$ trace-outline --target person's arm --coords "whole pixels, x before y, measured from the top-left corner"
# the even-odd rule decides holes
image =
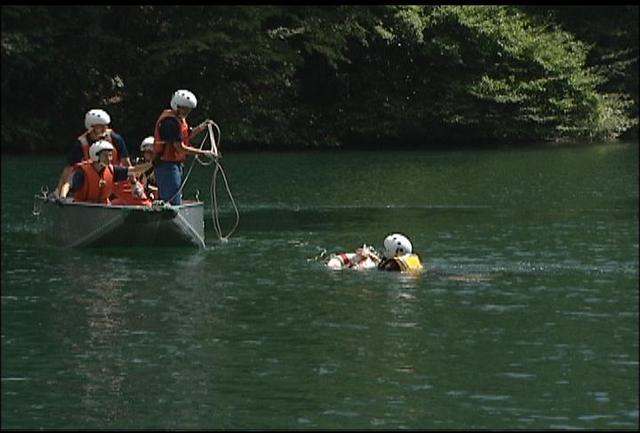
[[[151,162],[145,162],[140,164],[133,166],[126,167],[126,173],[127,177],[131,175],[133,175],[137,176],[143,173],[154,166],[152,164]]]
[[[69,192],[70,188],[71,185],[69,180],[68,180],[64,182],[63,183],[60,189],[59,198],[61,199],[65,199],[67,196]]]
[[[68,198],[67,197],[72,188],[77,191],[81,187],[84,181],[84,173],[80,170],[74,170],[66,179],[62,185],[60,191],[59,198],[62,199]]]
[[[365,258],[369,258],[377,264],[381,262],[381,258],[370,248],[365,245],[363,245],[363,247],[357,249],[356,252],[358,254]]]
[[[121,182],[130,179],[131,176],[136,176],[142,173],[148,169],[152,167],[152,163],[147,162],[134,166],[127,167],[119,166],[113,166],[113,182]],[[132,180],[136,178],[132,178]]]
[[[206,129],[209,124],[213,124],[213,122],[211,119],[207,119],[194,128],[192,130],[189,136],[189,140],[190,140]]]
[[[58,197],[60,196],[61,189],[63,185],[67,180],[68,177],[73,173],[74,167],[77,163],[81,162],[84,157],[82,149],[82,145],[77,139],[71,148],[70,148],[67,159],[67,164],[63,170],[60,176],[54,195]]]
[[[180,127],[178,121],[173,118],[167,118],[160,123],[160,136],[161,140],[171,144],[178,150],[191,155],[207,155],[212,156],[214,151],[207,151],[198,149],[187,145],[182,141],[182,137],[180,133]],[[194,136],[193,132],[190,136]]]
[[[118,182],[126,180],[131,176],[137,176],[144,172],[153,166],[151,162],[146,162],[138,165],[128,167],[116,166],[113,167],[113,181]]]
[[[190,134],[189,139],[190,142],[196,136],[203,131],[207,129],[208,125],[215,124],[211,119],[207,119],[197,126],[198,127],[193,128]],[[204,152],[205,155],[214,157],[215,158],[219,158],[222,156],[216,154],[216,152],[212,149],[203,151],[199,149],[194,149],[200,152]]]
[[[54,192],[54,196],[59,197],[61,196],[62,188],[67,182],[68,184],[68,179],[71,174],[73,170],[73,166],[66,166],[63,170],[61,174],[55,191]],[[67,194],[68,192],[68,187],[67,189]]]
[[[195,155],[211,156],[215,156],[213,150],[203,150],[189,146],[185,145],[182,141],[178,142],[173,143],[176,148],[179,149],[188,154]]]

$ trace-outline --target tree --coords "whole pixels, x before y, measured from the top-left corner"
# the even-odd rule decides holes
[[[574,10],[560,7],[454,6],[6,6],[2,8],[2,151],[64,151],[81,130],[85,111],[100,107],[110,112],[114,127],[126,137],[130,149],[152,132],[158,113],[167,106],[173,91],[184,87],[198,95],[199,105],[189,119],[194,123],[211,116],[223,127],[225,148],[242,146],[283,147],[311,147],[367,145],[407,145],[428,146],[436,144],[518,142],[567,138],[614,138],[632,127],[637,116],[637,42],[626,50],[634,30],[623,31],[616,7],[602,23],[592,19],[596,11],[573,15]],[[637,6],[625,22],[637,24]],[[583,22],[592,31],[580,31]]]

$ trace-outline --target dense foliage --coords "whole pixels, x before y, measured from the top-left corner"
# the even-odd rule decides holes
[[[84,113],[91,108],[104,108],[111,114],[113,126],[134,146],[152,131],[157,114],[167,106],[173,90],[187,87],[199,97],[199,104],[189,120],[193,123],[210,116],[222,126],[225,149],[249,146],[293,148],[368,145],[432,145],[524,142],[568,138],[592,139],[615,138],[637,126],[638,6],[610,7],[587,14],[577,7],[430,6],[2,6],[2,150],[63,151],[82,130]]]

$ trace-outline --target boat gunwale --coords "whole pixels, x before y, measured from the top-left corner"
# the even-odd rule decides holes
[[[179,205],[165,204],[161,206],[128,205],[118,205],[98,203],[69,201],[63,202],[56,202],[56,199],[51,196],[47,197],[36,196],[36,198],[41,200],[45,203],[54,204],[64,207],[81,207],[105,209],[124,210],[162,211],[167,210],[178,210],[186,208],[204,206],[204,202],[200,201],[184,201]]]

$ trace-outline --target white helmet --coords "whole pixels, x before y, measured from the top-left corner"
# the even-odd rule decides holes
[[[98,140],[92,144],[89,150],[90,156],[93,161],[98,162],[99,160],[99,155],[101,151],[108,150],[114,150],[114,146],[110,142],[106,140]]]
[[[398,255],[408,254],[412,253],[412,245],[408,238],[403,235],[396,233],[389,235],[384,239],[384,256],[389,259]]]
[[[106,111],[99,109],[92,109],[86,113],[85,118],[85,125],[86,129],[91,129],[95,125],[110,125],[110,117]]]
[[[141,152],[144,152],[148,150],[153,150],[154,144],[155,141],[154,136],[148,136],[141,142],[140,149]]]
[[[197,100],[194,94],[187,90],[177,90],[173,95],[171,99],[170,105],[173,110],[177,110],[178,106],[188,107],[192,109],[197,106]]]

